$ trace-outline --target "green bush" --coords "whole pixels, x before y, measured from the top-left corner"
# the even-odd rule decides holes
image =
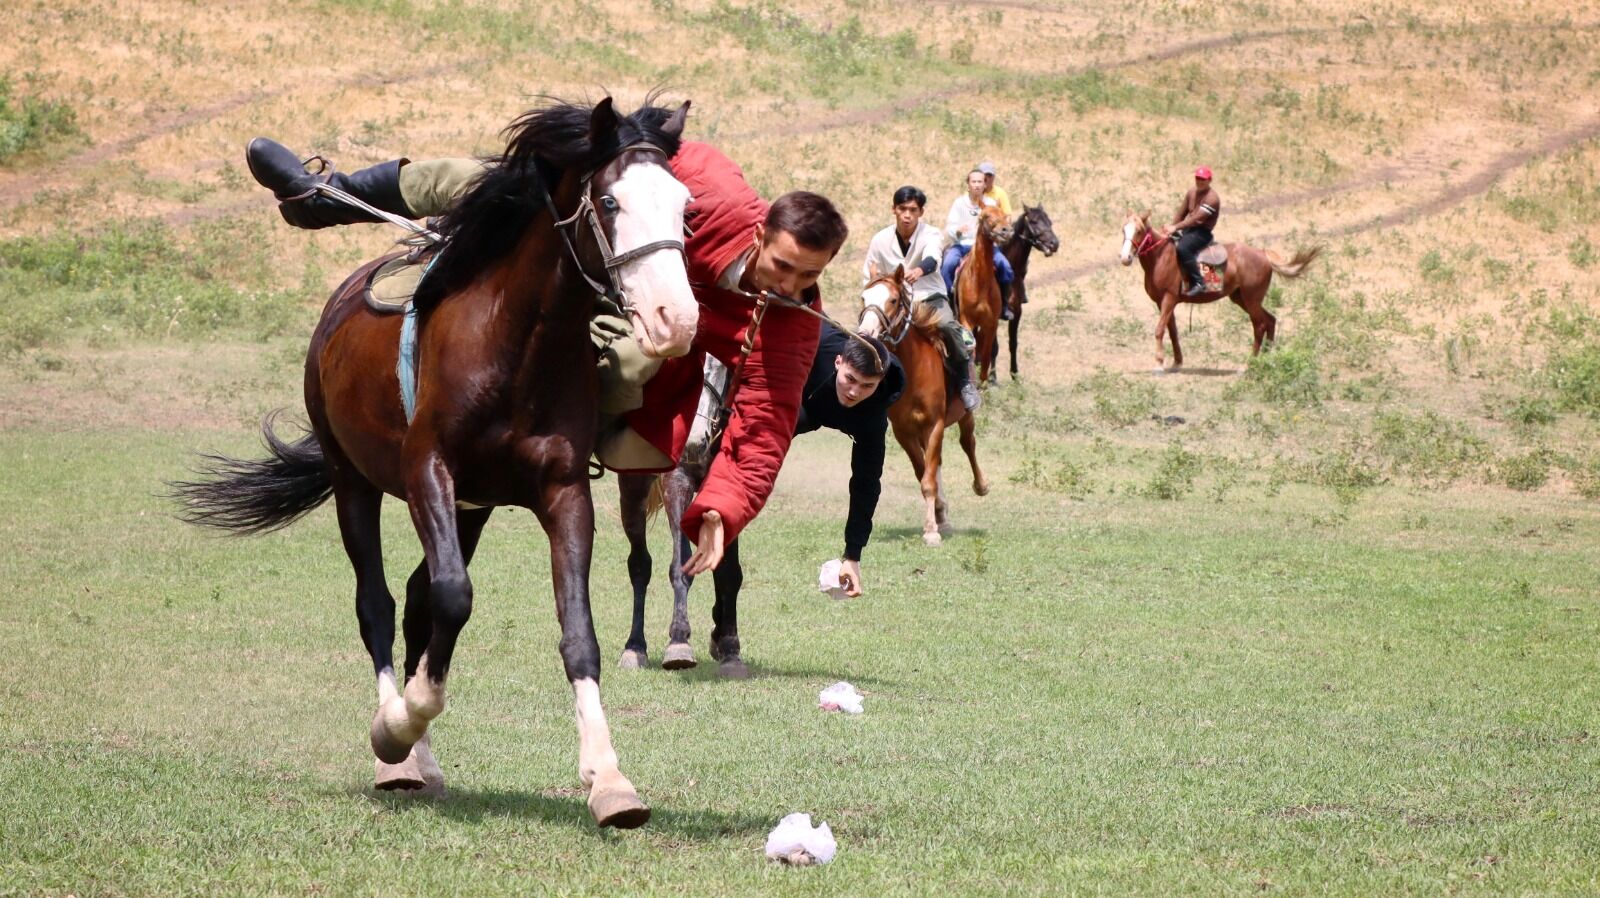
[[[79,135],[75,111],[67,104],[31,96],[17,97],[9,74],[0,74],[0,163],[24,151],[38,148],[54,139]]]
[[[1147,484],[1138,491],[1140,495],[1150,498],[1165,500],[1181,499],[1193,490],[1194,480],[1202,468],[1202,461],[1200,456],[1185,449],[1179,441],[1173,441],[1160,457],[1156,470]]]
[[[1501,460],[1497,470],[1498,477],[1507,487],[1520,491],[1530,491],[1540,488],[1547,483],[1553,455],[1546,449],[1537,449],[1528,452],[1507,457]]]
[[[1320,403],[1325,394],[1315,351],[1309,343],[1296,340],[1275,347],[1252,358],[1244,375],[1234,386],[1234,392],[1248,392],[1267,402],[1286,404],[1315,405]]]
[[[1385,412],[1378,415],[1373,423],[1374,451],[1387,462],[1390,471],[1431,486],[1445,486],[1467,473],[1482,462],[1488,454],[1485,444],[1462,424],[1450,421],[1429,410],[1418,417],[1401,412]]]
[[[1570,349],[1559,350],[1553,355],[1547,368],[1549,382],[1556,395],[1558,404],[1565,410],[1582,412],[1591,415],[1600,414],[1600,344],[1590,343]]]
[[[1158,395],[1155,386],[1146,380],[1136,380],[1099,368],[1095,373],[1081,381],[1076,388],[1079,392],[1091,393],[1095,415],[1102,420],[1118,426],[1128,426],[1148,419],[1154,411]]]

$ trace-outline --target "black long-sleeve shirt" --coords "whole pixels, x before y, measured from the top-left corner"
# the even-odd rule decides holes
[[[899,361],[891,354],[884,378],[873,394],[853,407],[847,408],[840,403],[837,390],[835,361],[852,337],[825,322],[816,355],[804,389],[796,434],[806,433],[825,427],[843,432],[853,439],[849,510],[845,528],[844,559],[858,561],[871,533],[874,513],[880,496],[888,423],[887,410],[904,390],[905,376]]]

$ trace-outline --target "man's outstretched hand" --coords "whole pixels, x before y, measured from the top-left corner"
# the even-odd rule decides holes
[[[847,596],[852,598],[862,596],[863,584],[860,569],[860,564],[858,560],[842,559],[839,577]]]
[[[689,576],[695,576],[713,570],[722,560],[724,553],[724,527],[720,513],[714,510],[709,510],[704,513],[696,550],[683,566],[683,573]]]

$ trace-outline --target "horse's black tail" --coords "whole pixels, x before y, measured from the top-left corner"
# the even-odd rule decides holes
[[[327,500],[333,490],[322,450],[314,434],[309,433],[289,444],[273,432],[278,412],[271,413],[262,421],[262,434],[271,456],[261,460],[242,460],[206,453],[197,472],[202,479],[169,483],[171,496],[183,506],[178,517],[189,523],[244,534],[260,534],[288,526]]]

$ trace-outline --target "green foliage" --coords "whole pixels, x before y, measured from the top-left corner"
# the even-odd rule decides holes
[[[181,242],[160,223],[117,223],[95,234],[83,236],[63,231],[39,237],[23,237],[0,242],[0,353],[11,353],[40,345],[72,332],[87,331],[99,337],[121,334],[155,337],[199,335],[227,331],[260,338],[287,331],[303,317],[304,292],[267,290],[264,285],[276,276],[263,249],[253,248],[248,235],[231,228],[202,229],[192,241]]]
[[[40,148],[50,141],[80,134],[74,109],[66,103],[44,99],[34,96],[17,96],[10,74],[0,73],[0,163],[26,151]]]
[[[1531,491],[1544,486],[1548,480],[1554,454],[1546,449],[1536,449],[1502,458],[1497,468],[1497,476],[1503,484],[1512,489],[1520,491]]]
[[[1542,426],[1554,423],[1556,419],[1556,409],[1553,403],[1548,399],[1536,396],[1522,396],[1512,401],[1504,413],[1506,420],[1525,427]]]
[[[1084,499],[1093,492],[1087,468],[1068,459],[1052,455],[1041,458],[1030,454],[1008,478],[1011,483],[1055,493],[1060,493],[1074,499]],[[1025,444],[1024,451],[1028,451]]]
[[[1137,492],[1144,497],[1163,500],[1178,500],[1189,494],[1194,489],[1194,480],[1203,468],[1203,462],[1199,455],[1184,448],[1180,441],[1174,440],[1160,456],[1157,467],[1148,483]]]
[[[1243,377],[1230,387],[1229,395],[1250,394],[1266,402],[1290,405],[1319,405],[1326,392],[1321,380],[1316,351],[1308,341],[1293,339],[1274,346],[1251,359]]]
[[[1579,235],[1569,243],[1567,252],[1568,258],[1574,266],[1585,270],[1594,265],[1598,257],[1594,246],[1584,235]]]
[[[1488,454],[1487,446],[1463,425],[1449,420],[1430,410],[1416,417],[1401,411],[1380,412],[1373,424],[1374,452],[1387,461],[1390,471],[1429,486],[1442,487],[1465,475],[1482,463]]]
[[[1585,458],[1573,460],[1566,468],[1575,490],[1581,497],[1591,500],[1600,499],[1600,455],[1591,455]]]
[[[1102,368],[1078,383],[1076,391],[1089,393],[1092,398],[1095,417],[1108,423],[1123,427],[1147,420],[1154,411],[1158,395],[1155,387],[1147,380],[1135,380]]]
[[[793,61],[801,70],[800,80],[806,90],[819,97],[835,96],[851,85],[902,74],[908,63],[921,58],[914,31],[904,29],[887,37],[872,34],[854,14],[842,22],[818,24],[774,0],[738,5],[726,0],[719,0],[707,11],[687,14],[689,21],[727,34],[750,52],[773,62]],[[970,52],[964,56],[952,50],[955,63],[965,66],[971,62]]]
[[[1549,361],[1546,374],[1550,386],[1554,391],[1561,409],[1579,412],[1593,416],[1600,415],[1600,343],[1587,343],[1569,349],[1557,350]]]

